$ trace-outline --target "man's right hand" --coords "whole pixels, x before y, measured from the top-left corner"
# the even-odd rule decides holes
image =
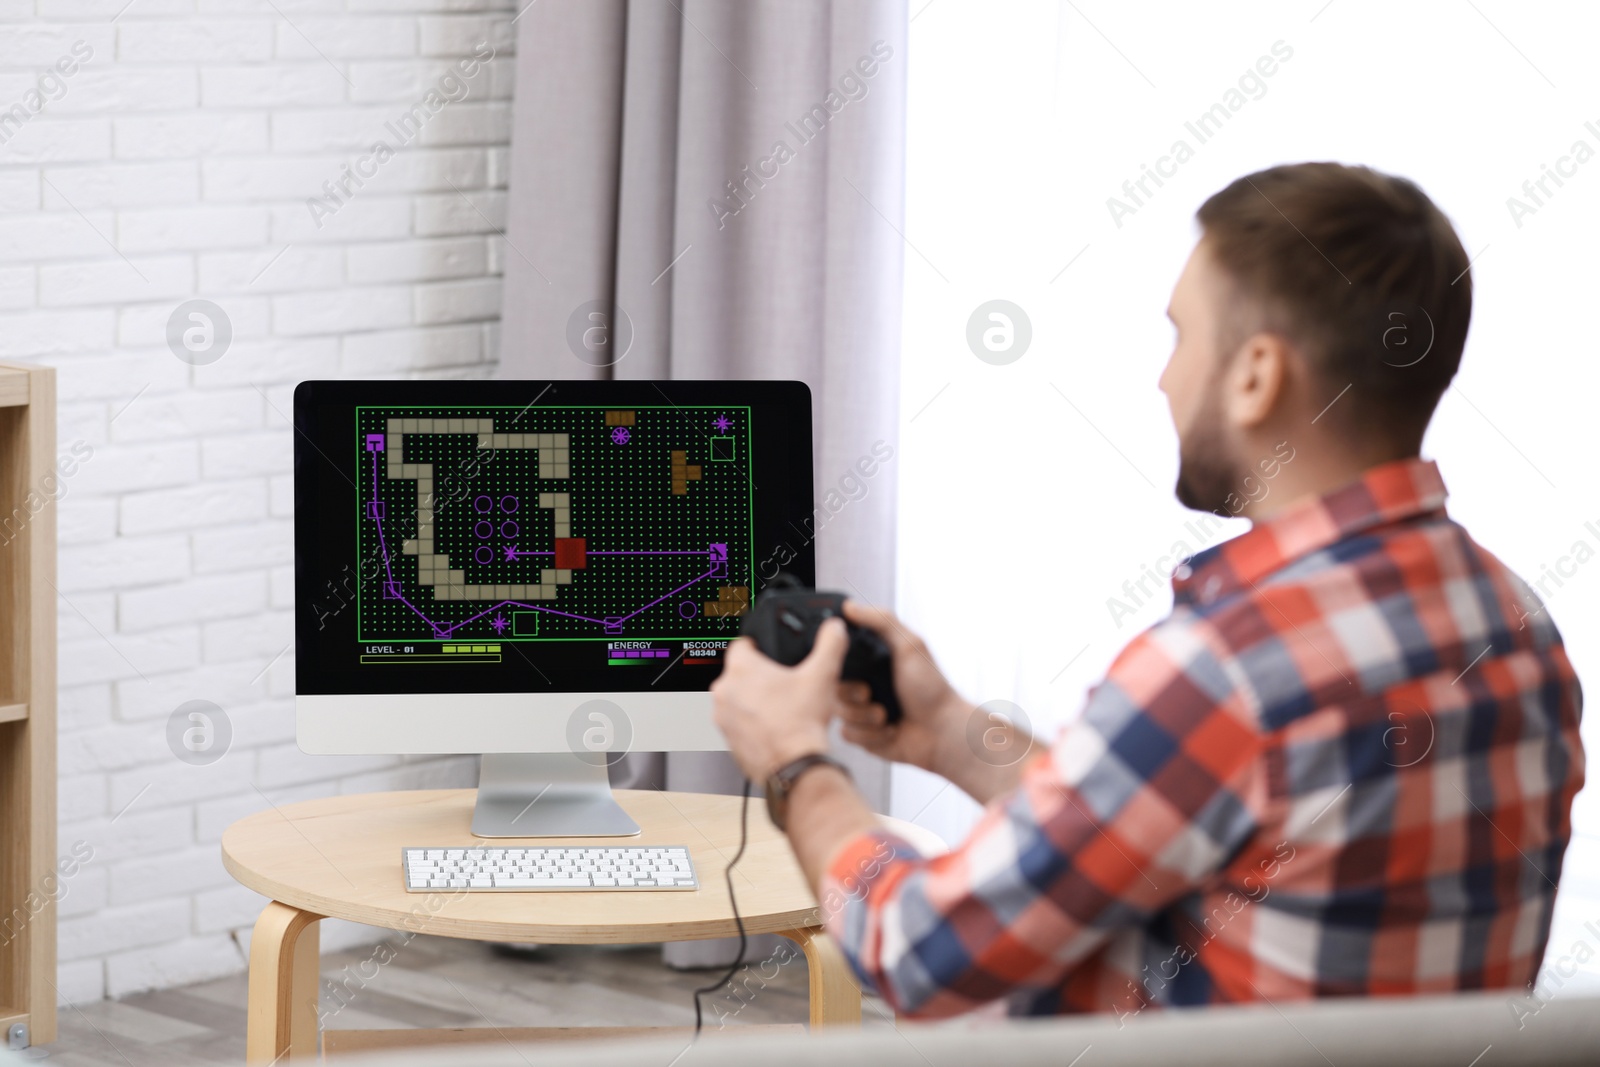
[[[850,622],[874,630],[889,644],[893,660],[893,680],[904,714],[899,724],[887,725],[885,708],[872,702],[864,682],[840,682],[842,733],[845,739],[882,758],[913,765],[946,778],[982,804],[1015,788],[1021,778],[1022,756],[1033,749],[1035,741],[1020,729],[1012,728],[1011,743],[1019,757],[1001,762],[985,758],[975,750],[969,733],[974,715],[983,714],[954,690],[934,662],[924,641],[906,628],[892,613],[849,599],[842,610]],[[992,716],[985,717],[980,729],[993,731]]]
[[[871,701],[865,682],[843,682],[840,694],[846,708],[841,717],[843,738],[882,758],[910,764],[951,778],[951,746],[959,746],[973,707],[958,695],[937,667],[923,641],[908,630],[892,613],[851,599],[844,604],[843,612],[849,621],[877,632],[889,645],[893,660],[893,681],[904,714],[900,723],[887,725],[885,708]]]

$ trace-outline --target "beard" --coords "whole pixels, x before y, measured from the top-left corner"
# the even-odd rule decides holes
[[[1223,512],[1238,481],[1238,473],[1227,451],[1217,389],[1213,389],[1206,397],[1191,422],[1188,434],[1180,436],[1180,465],[1175,490],[1178,501],[1186,507],[1200,511]]]

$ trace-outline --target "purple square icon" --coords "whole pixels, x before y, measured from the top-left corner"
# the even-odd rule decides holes
[[[384,518],[386,505],[384,501],[380,500],[368,501],[366,507],[368,519],[380,520]]]
[[[714,560],[711,564],[711,568],[707,575],[711,577],[727,577],[728,573],[728,564],[726,560]]]
[[[618,633],[622,632],[622,617],[611,617],[603,620],[605,632],[610,633]]]
[[[383,584],[383,592],[382,594],[384,599],[401,599],[401,595],[399,583],[394,581],[385,581]]]
[[[709,554],[711,562],[728,560],[728,545],[725,543],[711,543],[709,547]]]
[[[380,452],[385,450],[385,435],[381,433],[366,435],[366,450],[370,452]]]

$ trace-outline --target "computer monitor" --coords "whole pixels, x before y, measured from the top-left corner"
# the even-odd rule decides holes
[[[798,381],[305,381],[294,392],[297,742],[308,753],[484,753],[472,832],[484,837],[617,836],[639,831],[610,795],[607,768],[628,751],[715,750],[725,747],[710,718],[709,686],[754,597],[781,570],[814,584],[810,394]]]

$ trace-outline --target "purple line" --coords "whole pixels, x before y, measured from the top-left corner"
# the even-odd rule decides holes
[[[377,526],[388,582],[394,583],[391,560],[387,547],[381,518],[373,520]],[[438,628],[434,622],[415,605],[401,593],[398,598],[424,622],[432,629],[437,632]],[[377,454],[373,453],[374,498],[377,494]]]
[[[592,550],[585,553],[589,556],[652,556],[679,555],[702,556],[707,555],[705,550]],[[515,556],[519,557],[538,556],[554,556],[554,551],[516,551]]]
[[[437,626],[431,619],[405,597],[401,594],[399,598],[402,603],[413,611],[418,617],[432,628],[436,630]]]
[[[393,584],[392,569],[384,535],[381,519],[374,517],[380,539],[380,545],[383,555],[387,580]],[[373,453],[372,469],[373,473],[373,491],[374,499],[378,499],[378,466],[377,453]],[[423,620],[427,621],[425,615]]]
[[[390,558],[388,554],[382,528],[382,521],[375,519],[380,538],[380,543],[382,547],[386,572],[389,576],[389,583],[395,584],[392,577],[392,570]],[[399,600],[409,608],[432,628],[436,628],[432,620],[413,604],[402,594],[397,594]]]
[[[702,580],[713,575],[714,571],[708,571],[653,601],[649,602],[633,612],[616,620],[619,624],[668,598]]]
[[[601,556],[624,555],[696,555],[703,556],[707,554],[707,550],[607,550],[605,551],[587,551],[585,555]]]
[[[418,608],[402,595],[399,599],[426,623],[437,632],[438,628],[436,624]]]

